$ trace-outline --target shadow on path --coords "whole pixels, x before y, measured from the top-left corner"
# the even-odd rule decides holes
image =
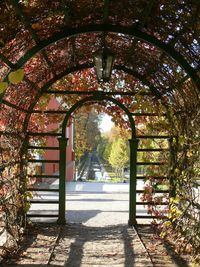
[[[151,225],[138,225],[137,228],[138,233],[144,244],[150,255],[155,266],[170,267],[188,267],[190,266],[189,262],[183,255],[179,255],[175,250],[170,243],[161,239],[158,234],[155,227]]]
[[[70,267],[93,266],[106,266],[135,267],[139,266],[152,267],[151,262],[139,239],[135,230],[124,225],[105,227],[91,227],[78,224],[70,224],[60,227],[53,225],[46,225],[42,224],[37,226],[37,235],[32,236],[32,242],[28,241],[29,246],[23,245],[22,250],[23,252],[18,260],[9,260],[1,267],[26,267],[32,267],[36,266],[44,267],[50,266],[54,267],[61,266]],[[55,241],[55,232],[56,228],[60,230],[59,236]],[[54,228],[54,232],[50,232],[51,227]],[[54,243],[50,242],[54,238]],[[46,255],[46,251],[49,251],[48,255]],[[29,239],[31,236],[27,236]]]

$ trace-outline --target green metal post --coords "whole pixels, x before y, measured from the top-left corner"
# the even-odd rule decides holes
[[[26,136],[23,142],[22,148],[20,152],[20,193],[23,194],[24,198],[24,205],[28,202],[27,197],[25,193],[27,192],[27,181],[26,177],[28,176],[27,172],[28,156],[28,150],[29,140],[28,136]],[[25,214],[22,212],[18,213],[18,216],[22,216],[22,222],[25,227],[26,223],[26,214]],[[21,209],[20,209],[21,211],[23,210]]]
[[[60,157],[59,168],[59,215],[57,223],[63,225],[66,223],[65,214],[65,209],[66,191],[66,150],[68,139],[69,138],[62,137],[60,138],[58,138],[59,144]]]
[[[132,226],[137,224],[136,219],[136,187],[137,179],[136,181],[137,169],[137,152],[138,140],[135,138],[129,140],[130,150],[130,180],[129,199],[129,220],[128,222],[129,226]]]
[[[176,186],[174,174],[173,175],[174,171],[175,160],[175,153],[173,145],[173,141],[174,141],[173,137],[172,137],[168,139],[169,149],[170,154],[169,157],[169,181],[170,185],[169,194],[170,197],[175,197],[176,195]]]

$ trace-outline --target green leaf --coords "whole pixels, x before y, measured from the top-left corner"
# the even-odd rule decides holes
[[[24,77],[24,73],[23,69],[19,69],[15,71],[9,73],[8,77],[9,81],[13,84],[17,84],[21,82],[22,81]]]
[[[4,92],[7,88],[8,87],[8,83],[6,82],[0,82],[0,94]]]

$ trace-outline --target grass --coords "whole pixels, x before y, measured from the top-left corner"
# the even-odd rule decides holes
[[[109,165],[104,165],[105,170],[110,178],[112,178],[108,181],[113,182],[121,182],[129,180],[125,177],[117,177],[116,173],[115,173]]]

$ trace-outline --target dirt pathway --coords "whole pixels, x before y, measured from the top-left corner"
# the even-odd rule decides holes
[[[60,228],[57,226],[47,225],[49,226],[40,225],[29,232],[29,236],[27,241],[23,243],[23,248],[19,259],[8,260],[3,266],[19,266],[23,267],[40,266],[52,266],[87,267],[107,266],[120,267],[151,267],[153,266],[149,257],[134,228],[129,228],[126,226],[122,225],[103,227],[91,227],[79,224],[70,224]]]
[[[45,267],[52,266],[57,267],[61,266],[70,267],[145,267],[189,267],[186,261],[176,257],[155,234],[152,227],[148,226],[138,226],[137,229],[139,236],[134,228],[127,228],[128,214],[128,199],[127,194],[115,194],[76,193],[68,195],[67,212],[68,224],[62,227],[55,224],[39,223],[34,225],[28,229],[23,241],[21,243],[21,250],[16,258],[11,257],[1,265],[4,267]]]
[[[120,267],[129,266],[140,267],[144,266],[149,267],[153,266],[148,256],[148,255],[140,241],[137,234],[134,229],[128,228],[125,226],[113,226],[101,228],[99,227],[88,227],[80,225],[71,225],[62,230],[61,236],[59,241],[55,248],[51,263],[56,265],[60,262],[61,266],[80,267],[78,266],[84,267],[91,266],[95,267],[100,266],[111,266]]]

